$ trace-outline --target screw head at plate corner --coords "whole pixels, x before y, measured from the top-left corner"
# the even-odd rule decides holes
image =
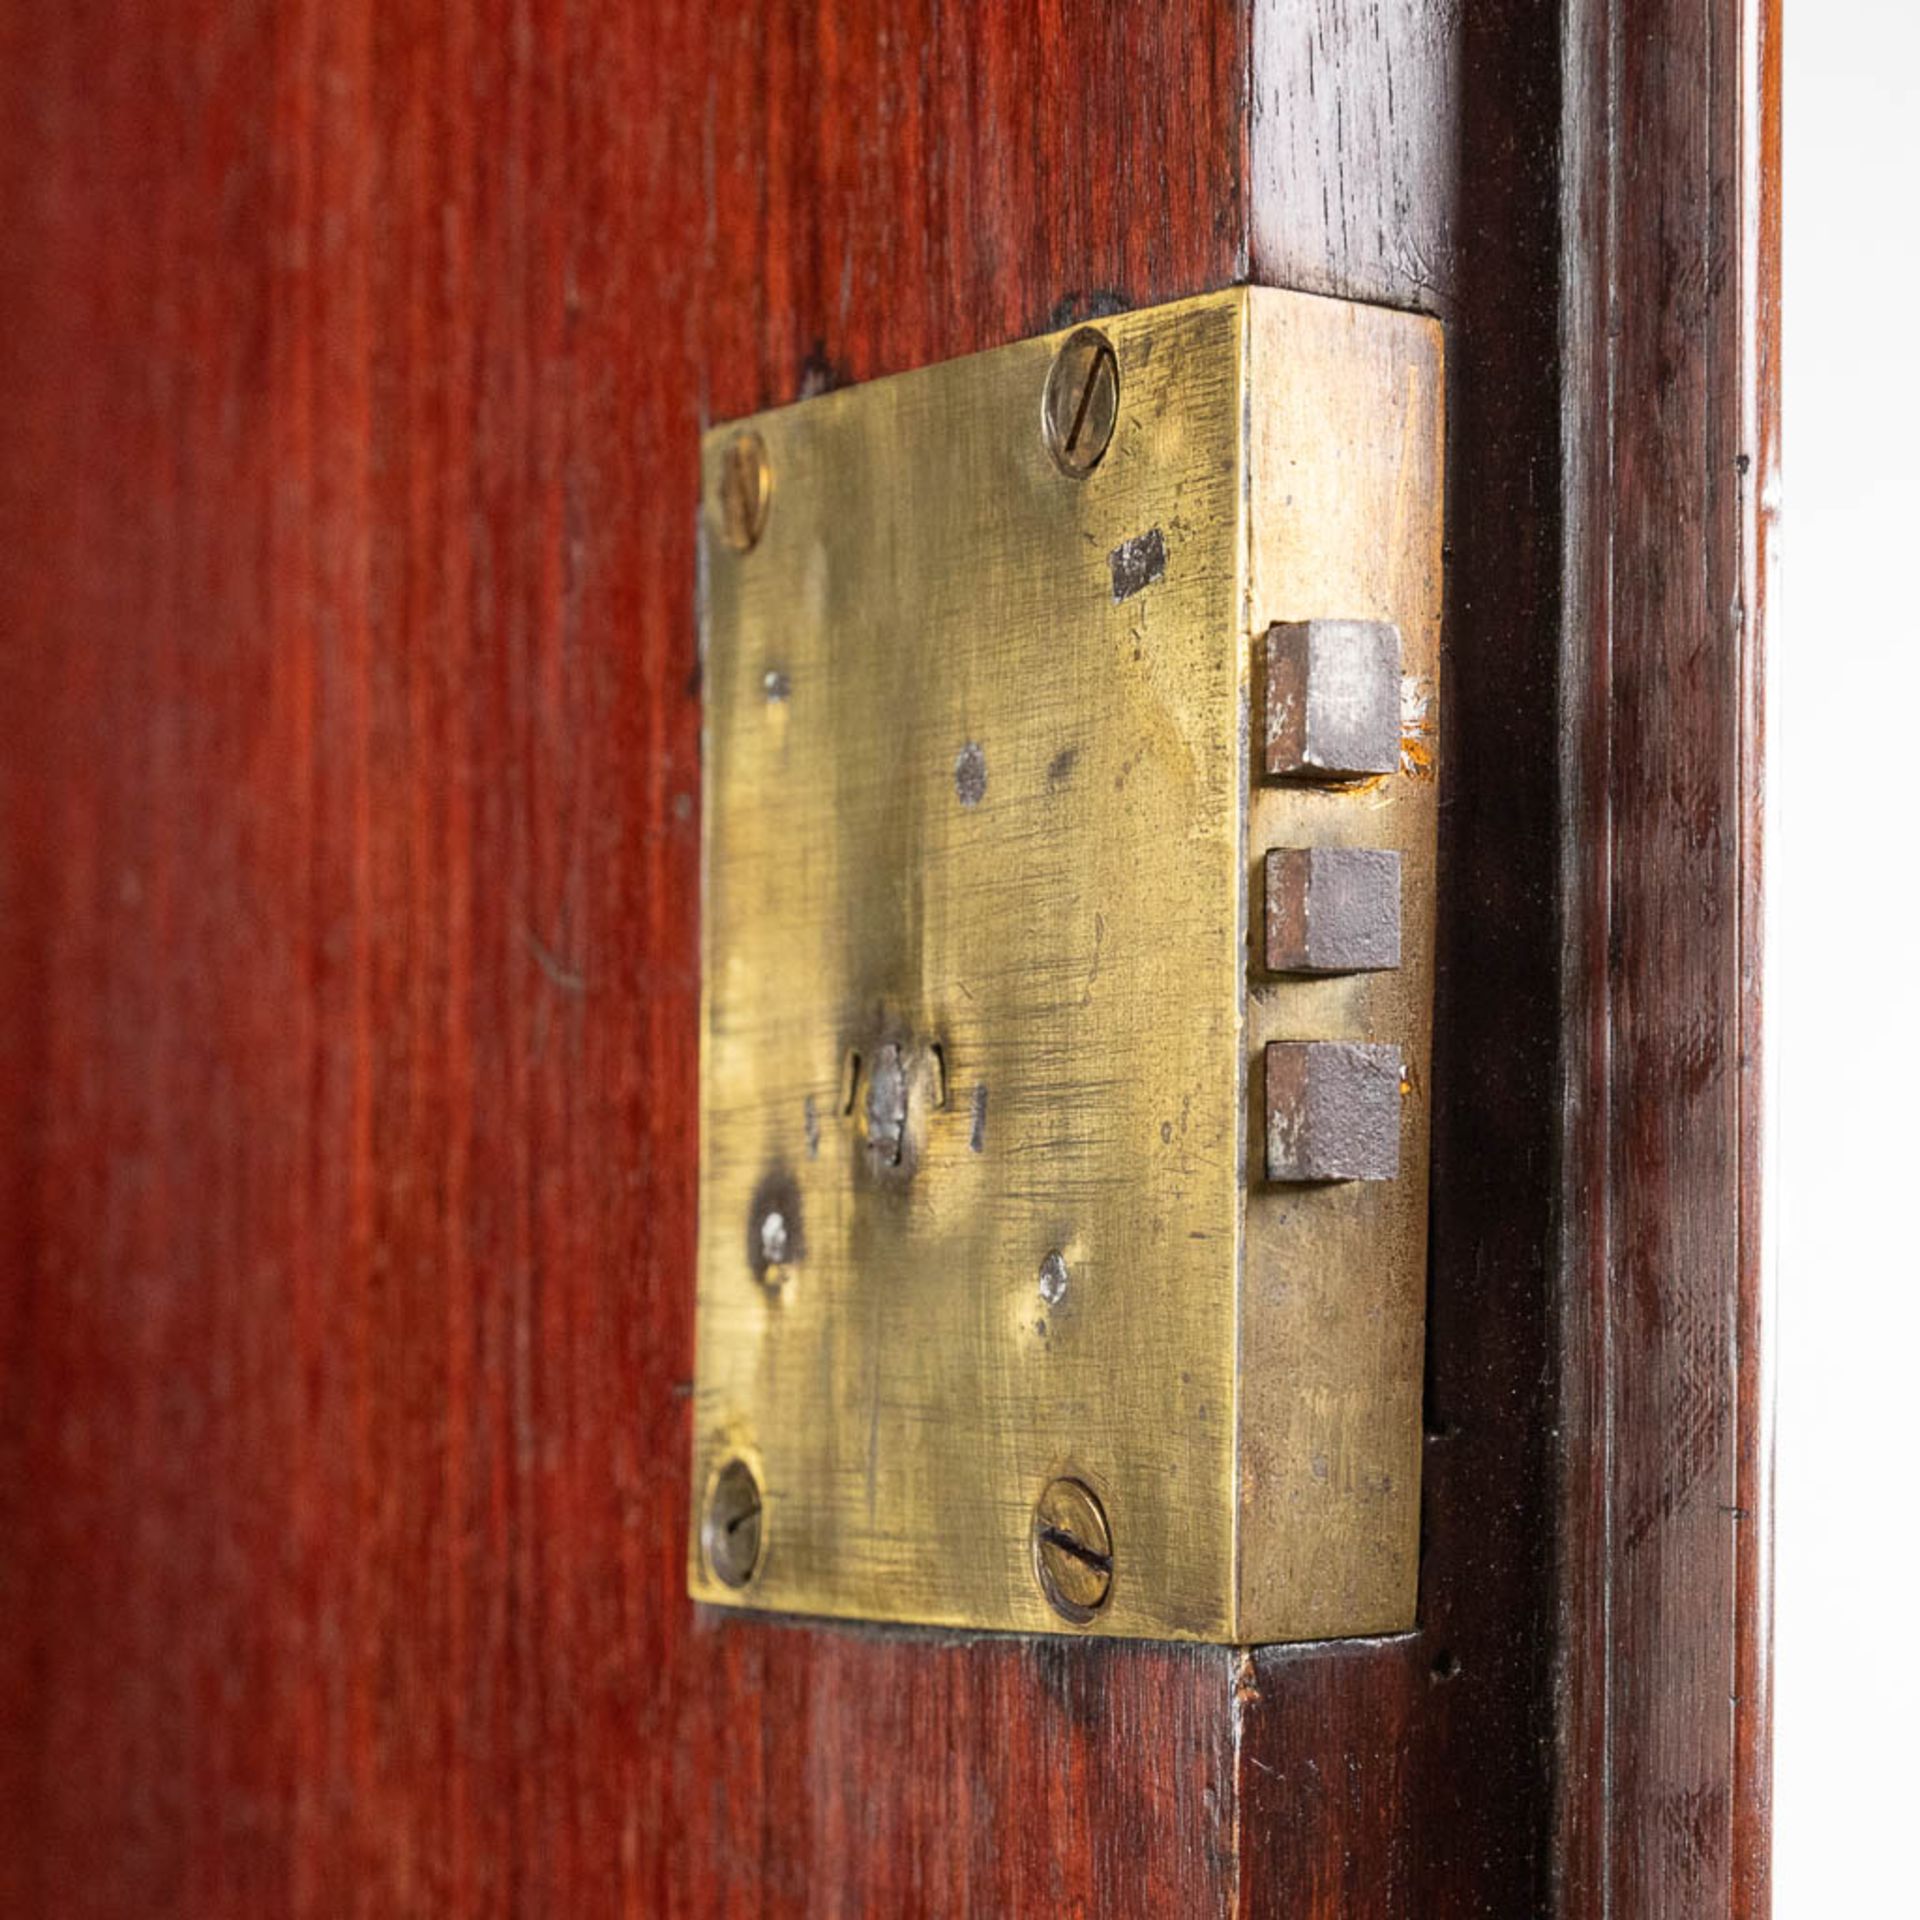
[[[1061,473],[1083,480],[1096,468],[1107,451],[1118,420],[1119,380],[1117,356],[1109,337],[1098,328],[1082,327],[1072,333],[1059,349],[1048,375],[1043,404],[1043,429],[1048,450]]]
[[[702,1519],[701,1545],[710,1568],[722,1584],[737,1591],[747,1586],[758,1570],[763,1540],[763,1502],[760,1484],[749,1462],[736,1455],[726,1460],[712,1479]]]
[[[1047,1484],[1036,1503],[1030,1528],[1035,1579],[1055,1612],[1076,1625],[1087,1625],[1107,1602],[1111,1592],[1114,1568],[1112,1535],[1103,1506],[1090,1487],[1075,1477],[1058,1477]]]
[[[772,486],[771,466],[764,438],[753,429],[744,429],[733,435],[721,457],[717,500],[721,532],[727,546],[742,554],[757,545],[764,531],[769,512]]]

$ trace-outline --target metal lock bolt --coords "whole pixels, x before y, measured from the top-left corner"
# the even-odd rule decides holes
[[[1395,626],[1380,622],[1324,618],[1274,624],[1264,640],[1264,773],[1271,778],[1330,781],[1391,774],[1399,768],[1401,748],[1400,702],[1401,638]]]
[[[1314,975],[1397,969],[1401,962],[1401,855],[1397,850],[1323,846],[1270,849],[1265,860],[1264,959],[1269,972]]]
[[[1268,1180],[1289,1183],[1394,1179],[1399,1170],[1404,1070],[1400,1049],[1390,1045],[1333,1041],[1269,1042],[1265,1054],[1266,1110],[1266,1168]]]

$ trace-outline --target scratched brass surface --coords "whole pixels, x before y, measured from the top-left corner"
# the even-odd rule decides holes
[[[1256,296],[1249,314],[1250,632],[1320,612],[1395,623],[1401,631],[1402,749],[1398,774],[1331,787],[1258,781],[1249,790],[1247,887],[1257,890],[1268,847],[1323,845],[1397,849],[1402,853],[1401,967],[1388,971],[1275,979],[1255,969],[1243,1047],[1252,1063],[1272,1039],[1336,1039],[1398,1044],[1403,1052],[1403,1127],[1398,1178],[1297,1187],[1264,1184],[1258,1135],[1249,1144],[1241,1314],[1238,1611],[1251,1639],[1293,1639],[1405,1628],[1414,1621],[1420,1471],[1437,824],[1443,449],[1441,335],[1436,324],[1339,302]]]
[[[1439,560],[1439,332],[1430,322],[1299,296],[1242,290],[1098,322],[1117,355],[1121,395],[1111,445],[1085,478],[1061,471],[1042,431],[1042,398],[1061,334],[717,427],[703,442],[705,759],[701,1189],[689,1586],[712,1604],[970,1627],[1247,1641],[1378,1631],[1411,1624],[1416,1556],[1434,730]],[[1394,618],[1407,644],[1411,768],[1362,790],[1314,795],[1249,783],[1251,643],[1271,619]],[[1410,1063],[1402,1179],[1382,1187],[1269,1188],[1262,1182],[1253,1066],[1269,1036],[1391,1039]],[[1401,972],[1326,981],[1271,980],[1257,967],[1258,867],[1270,834],[1312,832],[1329,842],[1399,846],[1409,862]],[[1055,1613],[1035,1575],[1034,1502],[1063,1475],[1096,1494],[1112,1537],[1108,1597],[1084,1624]],[[721,516],[728,447],[749,423],[767,450],[766,515],[752,547],[729,545]],[[757,1478],[760,1504],[727,1584],[714,1571],[709,1496],[735,1458]]]

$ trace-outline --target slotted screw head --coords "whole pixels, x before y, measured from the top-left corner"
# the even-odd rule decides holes
[[[1118,415],[1119,380],[1116,354],[1109,339],[1096,328],[1081,328],[1071,335],[1058,352],[1046,383],[1042,421],[1049,452],[1063,473],[1082,479],[1098,465],[1112,438]]]
[[[1112,1541],[1106,1517],[1097,1496],[1080,1480],[1059,1477],[1045,1488],[1035,1506],[1032,1527],[1033,1562],[1038,1583],[1055,1611],[1076,1624],[1087,1624],[1110,1595],[1113,1572]]]
[[[744,553],[758,543],[767,521],[771,489],[771,471],[765,443],[759,434],[749,429],[736,434],[723,453],[719,486],[719,505],[723,536],[729,546]]]
[[[762,1497],[754,1472],[742,1458],[730,1458],[714,1478],[702,1524],[702,1545],[715,1576],[732,1589],[744,1588],[754,1575],[760,1554],[762,1531]]]

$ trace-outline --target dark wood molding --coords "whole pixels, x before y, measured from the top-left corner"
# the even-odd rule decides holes
[[[1559,1912],[1765,1915],[1769,1910],[1771,1436],[1762,1343],[1761,780],[1768,532],[1778,476],[1780,17],[1779,0],[1579,0],[1569,9],[1567,133],[1563,164],[1566,561],[1562,866],[1565,1151],[1558,1265],[1560,1508],[1556,1633],[1555,1880]]]
[[[1420,1632],[1368,1648],[1261,1652],[1251,1663],[1258,1696],[1242,1712],[1243,1909],[1247,1914],[1530,1915],[1546,1911],[1552,1521],[1549,1254],[1553,1232],[1558,968],[1556,949],[1560,554],[1557,167],[1563,83],[1556,34],[1527,0],[1460,8],[1409,1],[1273,3],[1256,14],[1253,142],[1255,278],[1436,311],[1449,323],[1449,564],[1444,666],[1439,987],[1435,1035],[1434,1183]]]

